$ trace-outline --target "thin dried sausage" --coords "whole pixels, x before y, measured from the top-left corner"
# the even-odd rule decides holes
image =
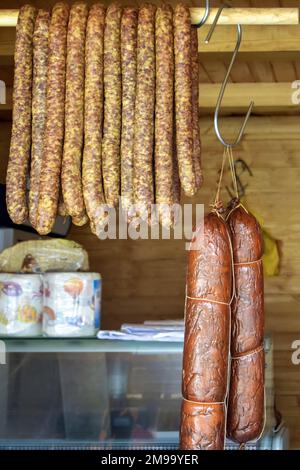
[[[134,199],[139,215],[148,219],[150,213],[151,205],[154,201],[153,172],[154,127],[155,93],[155,17],[156,7],[150,4],[146,4],[140,7],[138,19],[137,54],[137,82],[135,106],[134,147]]]
[[[39,193],[40,176],[43,156],[43,143],[46,119],[46,100],[47,78],[48,46],[48,41],[50,18],[50,12],[43,10],[39,10],[36,20],[33,38],[33,75],[32,98],[32,137],[31,154],[30,177],[29,206],[29,220],[34,228],[36,224]]]
[[[155,116],[155,201],[158,206],[159,218],[163,226],[168,226],[172,224],[172,205],[174,204],[173,181],[173,106],[174,80],[174,58],[173,35],[173,9],[168,5],[163,5],[157,9],[156,14],[155,34],[156,42],[156,93]]]
[[[82,190],[81,172],[82,156],[83,134],[84,102],[84,72],[85,64],[84,60],[85,52],[85,35],[88,12],[88,8],[86,3],[76,3],[71,7],[68,27],[67,40],[66,84],[65,121],[65,133],[61,176],[63,196],[67,211],[73,218],[74,223],[85,218],[85,208]]]
[[[132,7],[126,7],[123,12],[121,22],[121,52],[122,74],[122,121],[121,144],[121,190],[122,206],[128,213],[130,206],[134,203],[133,190],[133,159],[134,151],[133,147],[134,139],[134,124],[135,104],[136,82],[136,74],[137,60],[136,56],[137,36],[137,10]]]
[[[105,21],[104,44],[104,117],[103,130],[102,153],[102,165],[104,189],[106,203],[111,206],[117,206],[120,192],[120,148],[121,126],[121,63],[120,40],[120,27],[122,8],[117,4],[111,4],[107,9]]]
[[[51,230],[56,219],[60,184],[60,179],[64,129],[65,84],[66,48],[67,28],[69,13],[69,6],[65,3],[58,3],[53,7],[49,31],[49,49],[47,79],[47,88],[46,107],[47,111],[44,141],[44,152],[43,161],[40,178],[40,190],[38,207],[37,230],[41,235],[47,235]]]
[[[32,46],[35,20],[37,12],[35,8],[28,5],[26,5],[20,8],[16,33],[15,53],[14,60],[15,65],[13,93],[13,108],[12,131],[6,181],[6,200],[8,212],[10,217],[14,223],[19,224],[25,222],[28,216],[28,210],[26,198],[26,180],[30,157],[31,133],[32,82],[32,64],[33,50]]]
[[[191,27],[191,69],[192,91],[192,114],[193,136],[193,161],[195,177],[195,183],[198,190],[203,182],[203,177],[201,165],[201,143],[200,139],[199,118],[199,78],[198,45],[198,29]]]
[[[174,17],[174,41],[175,63],[175,100],[176,122],[176,137],[177,153],[181,185],[184,192],[187,196],[193,196],[196,192],[196,187],[193,158],[193,131],[192,108],[192,91],[191,68],[191,22],[189,8],[185,5],[179,4],[175,6]]]
[[[84,147],[82,169],[82,180],[84,200],[88,216],[93,227],[99,223],[101,205],[105,204],[102,179],[101,153],[102,149],[103,107],[104,103],[103,90],[104,31],[105,19],[105,8],[102,4],[98,3],[91,7],[87,23],[85,51],[85,104],[84,108],[85,112],[84,127]]]

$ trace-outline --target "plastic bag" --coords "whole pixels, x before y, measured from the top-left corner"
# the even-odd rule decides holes
[[[0,255],[0,272],[15,273],[21,272],[24,273],[40,273],[52,271],[56,272],[77,271],[89,271],[89,264],[88,255],[81,245],[71,240],[59,239],[50,239],[48,240],[32,240],[21,242],[2,251]]]

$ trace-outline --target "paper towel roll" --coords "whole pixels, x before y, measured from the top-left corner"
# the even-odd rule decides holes
[[[101,276],[97,273],[82,273],[72,272],[70,273],[47,273],[43,275],[44,283],[43,331],[46,336],[57,337],[79,337],[94,336],[99,328],[100,324],[101,281]]]
[[[41,275],[36,274],[16,274],[0,273],[0,336],[39,336],[42,332],[42,317],[43,295],[43,287]]]

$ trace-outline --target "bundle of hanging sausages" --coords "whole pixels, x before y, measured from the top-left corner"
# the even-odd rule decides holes
[[[51,14],[27,5],[20,9],[16,33],[12,136],[7,175],[7,208],[13,223],[21,224],[28,219],[40,234],[47,234],[51,231],[57,214],[71,216],[74,224],[81,226],[90,221],[91,230],[97,234],[105,214],[102,206],[116,207],[121,196],[122,205],[128,212],[133,204],[145,208],[147,217],[152,203],[160,204],[159,219],[163,224],[172,225],[172,216],[162,208],[180,202],[180,185],[187,196],[193,196],[202,184],[198,106],[198,60],[197,31],[191,27],[189,8],[178,4],[173,12],[171,6],[156,7],[148,3],[137,9],[130,7],[123,9],[115,3],[106,8],[98,2],[90,8],[83,2],[78,2],[70,8],[66,3],[56,3]],[[26,190],[29,176],[29,196]]]
[[[195,233],[193,243],[194,249],[189,252],[185,321],[186,325],[183,367],[183,395],[181,429],[181,448],[187,450],[197,449],[210,450],[219,450],[224,449],[226,431],[228,436],[241,445],[260,437],[264,426],[264,357],[263,344],[264,324],[263,301],[262,238],[261,231],[256,219],[234,199],[225,219],[216,209],[204,218],[204,230]]]

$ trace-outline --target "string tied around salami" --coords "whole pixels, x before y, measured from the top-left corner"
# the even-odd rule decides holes
[[[235,356],[231,356],[231,360],[237,360],[247,358],[256,354],[264,350],[264,346],[262,345],[252,350],[247,352],[241,353]]]

